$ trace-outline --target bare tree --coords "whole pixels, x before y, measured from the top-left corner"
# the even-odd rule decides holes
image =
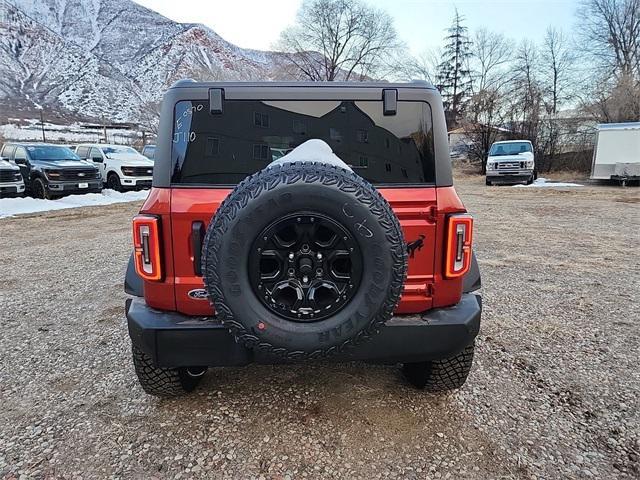
[[[503,87],[509,80],[510,78],[506,69],[512,59],[514,49],[512,43],[501,34],[492,32],[483,28],[475,32],[473,39],[472,54],[468,68],[471,74],[472,82],[472,89],[474,94],[490,89]]]
[[[536,146],[536,137],[542,104],[542,94],[538,77],[539,67],[539,53],[536,45],[525,39],[520,45],[517,51],[515,61],[513,66],[514,76],[512,83],[511,125],[513,130],[523,137],[532,141]]]
[[[608,123],[637,121],[640,117],[640,86],[637,80],[630,76],[622,76],[616,81],[615,86],[611,87],[610,82],[602,81],[597,84],[590,93],[587,100],[583,100],[582,107],[585,112],[594,119],[598,121]]]
[[[502,90],[498,88],[487,88],[473,95],[467,106],[467,119],[465,123],[466,136],[469,146],[468,155],[469,159],[480,164],[482,174],[486,174],[486,163],[489,150],[492,144],[504,135],[504,124],[506,119],[505,98]]]
[[[366,5],[358,0],[305,0],[297,15],[297,24],[287,29],[282,33],[278,47],[284,51],[288,62],[295,66],[302,77],[313,81],[360,80],[376,75],[385,66],[387,61],[402,45],[396,33],[391,17],[385,12]]]
[[[545,96],[545,102],[547,106],[547,112],[554,115],[557,114],[560,105],[566,101],[570,100],[572,95],[571,88],[574,83],[574,76],[575,50],[568,40],[561,31],[548,27],[542,44],[540,60],[542,79],[542,86]]]
[[[159,120],[160,122],[161,102],[159,101],[148,101],[141,104],[137,117],[138,123],[143,132],[147,132],[155,136],[158,134]]]
[[[464,126],[469,147],[468,154],[469,159],[480,164],[482,174],[486,173],[486,162],[489,149],[494,142],[500,139],[504,132],[504,127],[506,112],[506,98],[505,91],[508,83],[511,79],[509,64],[513,50],[512,44],[502,35],[482,29],[477,31],[473,37],[472,57],[469,62],[469,69],[472,81],[471,85],[472,95],[467,105]]]
[[[511,136],[518,139],[526,139],[532,142],[536,155],[536,159],[542,162],[545,154],[545,145],[543,128],[544,112],[543,92],[539,76],[540,68],[540,53],[537,46],[529,40],[523,40],[517,50],[513,64],[513,77],[509,86],[509,92],[507,104],[506,124]]]
[[[605,77],[613,76],[618,77],[627,76],[636,77],[640,76],[640,0],[583,0],[582,5],[578,12],[584,42],[583,47],[601,66]]]
[[[584,94],[579,96],[583,110],[592,116],[596,121],[613,122],[630,121],[639,119],[640,101],[640,0],[583,0],[578,14],[582,24],[583,50],[589,54],[598,69],[594,78],[593,71],[585,83],[592,88],[584,88]]]
[[[395,67],[395,72],[394,77],[404,81],[415,80],[424,80],[435,85],[436,77],[436,73],[442,57],[442,52],[436,49],[427,50],[416,56],[412,56],[400,58]]]

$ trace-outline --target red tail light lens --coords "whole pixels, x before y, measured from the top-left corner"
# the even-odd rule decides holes
[[[144,280],[155,281],[161,281],[163,277],[160,250],[160,219],[154,216],[138,215],[133,220],[133,235],[135,258],[135,265],[136,271]]]
[[[462,276],[467,273],[470,267],[472,252],[473,218],[467,214],[456,214],[448,217],[447,246],[447,251],[445,267],[445,276],[448,278],[454,278]]]

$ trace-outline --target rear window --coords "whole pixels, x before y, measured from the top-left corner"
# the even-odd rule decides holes
[[[235,185],[249,175],[255,173],[309,139],[320,139],[329,144],[334,152],[362,177],[375,184],[421,184],[434,182],[434,153],[431,109],[426,102],[398,102],[396,116],[382,116],[382,101],[281,101],[225,100],[223,114],[209,114],[209,101],[180,101],[175,105],[172,146],[172,184]]]

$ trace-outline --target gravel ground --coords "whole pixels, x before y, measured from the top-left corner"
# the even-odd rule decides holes
[[[637,478],[640,474],[639,336],[640,310],[640,269],[637,256],[640,239],[640,189],[603,187],[557,190],[486,188],[481,177],[462,177],[457,185],[463,200],[476,217],[476,248],[483,275],[484,313],[474,369],[464,389],[444,396],[415,391],[402,380],[396,368],[355,364],[290,366],[255,366],[210,371],[196,393],[176,400],[159,400],[144,394],[134,378],[123,312],[123,271],[130,251],[129,222],[140,204],[128,204],[72,210],[0,220],[2,269],[0,275],[0,476],[7,478],[500,478]]]

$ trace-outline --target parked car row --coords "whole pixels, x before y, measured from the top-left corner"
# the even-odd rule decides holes
[[[100,144],[82,144],[75,146],[69,146],[40,143],[11,143],[4,144],[0,152],[0,198],[26,195],[46,199],[76,193],[99,192],[105,187],[119,191],[147,188],[151,186],[154,161],[128,146]]]

